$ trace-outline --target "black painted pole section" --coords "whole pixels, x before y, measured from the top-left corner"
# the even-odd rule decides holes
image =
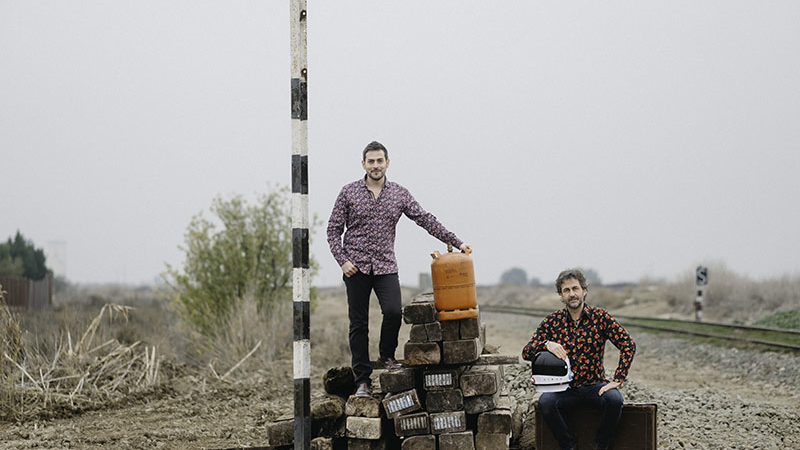
[[[292,200],[293,285],[293,368],[294,390],[294,449],[299,450],[309,450],[311,438],[310,395],[310,372],[309,263],[308,196],[307,73],[307,23],[306,0],[290,0],[291,90],[292,156],[291,160]]]

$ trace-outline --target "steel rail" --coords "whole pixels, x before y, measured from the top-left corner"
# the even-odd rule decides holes
[[[614,316],[621,319],[626,326],[696,336],[752,343],[762,345],[800,351],[800,346],[786,343],[726,335],[717,333],[690,330],[638,323],[635,321],[649,321],[670,322],[695,325],[709,325],[723,327],[731,329],[750,331],[767,331],[793,335],[800,334],[797,330],[787,330],[765,327],[759,327],[711,322],[700,322],[677,319],[668,319],[631,316]],[[546,316],[553,310],[500,305],[481,305],[480,309],[484,312],[490,312],[527,315],[532,316]]]

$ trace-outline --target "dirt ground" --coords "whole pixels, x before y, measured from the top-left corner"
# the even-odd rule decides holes
[[[122,403],[68,418],[12,424],[0,423],[0,448],[16,449],[39,448],[57,449],[66,448],[159,448],[170,449],[201,448],[218,449],[267,445],[266,424],[280,417],[289,417],[292,413],[292,361],[285,360],[253,373],[243,374],[232,382],[224,383],[196,370],[176,368],[174,378],[149,392],[144,392]],[[800,400],[796,389],[788,391],[779,385],[732,381],[731,376],[721,376],[715,368],[693,367],[692,371],[681,367],[679,358],[671,357],[640,347],[629,378],[638,385],[666,390],[699,387],[723,393],[730,397],[757,404],[797,410]],[[487,343],[499,347],[500,354],[519,355],[539,320],[526,317],[484,313],[481,320],[487,325]],[[322,296],[312,320],[312,350],[314,345],[316,327],[328,331],[316,333],[319,339],[346,340],[346,309],[342,292],[335,291]],[[330,366],[331,357],[322,368],[312,361],[312,397],[322,396],[321,376]],[[609,346],[606,367],[611,371],[616,365],[616,350]],[[371,313],[371,330],[378,330],[380,312],[375,306]],[[404,324],[399,342],[405,342],[409,326]],[[346,356],[332,357],[342,365],[349,365]],[[376,348],[377,332],[372,331],[371,340]],[[686,448],[716,448],[701,445],[697,446],[687,445]],[[641,306],[640,313],[646,314],[645,306]],[[542,299],[541,304],[548,304],[549,299]],[[551,306],[555,309],[558,305],[555,299]],[[797,372],[798,366],[787,368]],[[338,347],[347,350],[345,344]]]

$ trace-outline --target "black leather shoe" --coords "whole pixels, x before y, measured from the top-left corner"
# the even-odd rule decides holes
[[[380,365],[382,365],[385,369],[389,370],[393,370],[400,369],[403,367],[394,357],[379,357],[378,361]]]
[[[356,398],[357,397],[371,397],[372,394],[370,386],[366,383],[360,383],[355,393]]]

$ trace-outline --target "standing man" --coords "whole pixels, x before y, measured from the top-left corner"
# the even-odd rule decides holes
[[[341,267],[347,292],[349,322],[349,341],[358,396],[367,397],[371,395],[370,377],[372,370],[368,349],[368,315],[370,294],[374,289],[383,315],[379,345],[379,363],[388,370],[401,368],[395,357],[401,323],[401,294],[394,248],[396,229],[400,216],[404,214],[439,240],[465,251],[471,248],[441,224],[434,215],[425,211],[415,200],[406,188],[396,183],[387,181],[385,173],[389,165],[388,151],[381,143],[373,141],[362,152],[362,166],[366,173],[365,177],[343,186],[336,200],[327,226],[327,238],[333,256]]]
[[[547,350],[565,361],[568,357],[574,376],[567,390],[560,392],[544,392],[539,399],[539,407],[545,421],[562,449],[576,449],[576,441],[569,431],[564,418],[565,414],[578,405],[588,405],[601,410],[601,418],[594,445],[596,449],[607,449],[612,441],[622,412],[623,398],[618,388],[626,378],[635,353],[635,343],[626,330],[606,310],[585,304],[588,289],[585,277],[578,269],[560,272],[555,284],[565,308],[550,314],[543,320],[522,352],[522,358],[531,362],[537,352]],[[604,348],[606,340],[610,340],[620,351],[619,363],[611,382],[606,379],[603,363]]]

